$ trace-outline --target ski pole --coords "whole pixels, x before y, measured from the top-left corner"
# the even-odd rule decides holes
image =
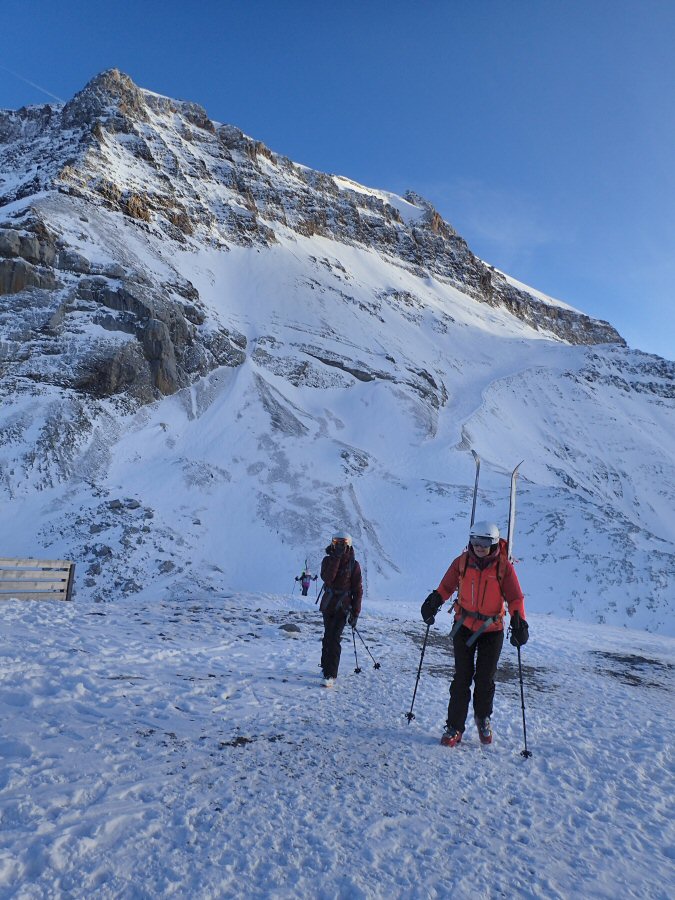
[[[356,665],[354,672],[357,674],[361,673],[361,669],[358,665],[358,661],[355,641],[354,632],[355,629],[352,628],[352,634],[354,649]]]
[[[367,652],[374,664],[373,669],[380,669],[380,663],[375,661],[373,656],[357,628],[354,625],[353,629],[359,637],[365,648]]]
[[[421,672],[422,664],[426,647],[430,627],[430,624],[427,624],[421,655],[412,701],[410,711],[406,715],[409,724],[415,717],[413,710],[416,694]]]
[[[292,587],[292,592],[291,596],[293,596],[295,587],[296,586],[296,582],[294,579],[293,589]]]
[[[532,752],[527,749],[526,725],[525,718],[525,710],[523,686],[523,681],[521,659],[520,646],[517,647],[520,686],[521,700],[522,715],[524,738],[524,750],[522,750],[520,755],[526,758],[532,757]]]

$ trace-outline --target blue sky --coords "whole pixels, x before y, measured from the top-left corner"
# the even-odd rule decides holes
[[[4,37],[0,63],[0,109],[70,98],[101,70],[117,66],[139,85],[169,96],[200,102],[214,121],[233,123],[271,148],[313,168],[400,193],[410,188],[427,197],[464,237],[477,255],[522,281],[614,325],[632,346],[675,360],[675,164],[675,3],[668,0],[315,0],[61,0],[1,0],[0,17]]]

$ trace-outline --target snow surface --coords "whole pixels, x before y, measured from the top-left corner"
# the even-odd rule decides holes
[[[367,553],[370,594],[394,599],[417,598],[419,581],[438,569],[441,555],[465,542],[474,464],[467,447],[475,447],[482,459],[480,509],[506,529],[510,469],[522,459],[517,547],[526,593],[534,610],[640,626],[672,634],[673,581],[656,570],[646,586],[639,576],[660,563],[653,549],[671,552],[675,536],[673,513],[673,407],[608,384],[599,392],[575,375],[588,363],[589,349],[553,341],[502,310],[483,306],[449,285],[396,268],[376,254],[322,238],[295,237],[263,252],[234,246],[226,254],[205,250],[177,254],[176,264],[220,319],[243,333],[249,342],[246,362],[235,372],[216,373],[189,391],[154,406],[119,441],[105,480],[109,489],[140,498],[180,530],[208,565],[221,565],[227,590],[276,590],[280,571],[314,557],[334,526],[347,527]],[[425,368],[450,394],[437,413],[404,384],[407,374]],[[317,363],[310,354],[321,349],[391,377],[364,383]],[[418,299],[417,307],[381,303],[373,316],[363,311],[385,286]],[[316,381],[295,385],[284,376],[298,362],[316,371]],[[640,554],[618,588],[612,581],[624,570],[628,535]],[[207,485],[190,483],[186,468],[204,470]],[[653,477],[654,447],[658,446],[662,479]],[[267,547],[252,569],[250,547]],[[237,510],[238,529],[231,534],[229,510]]]
[[[34,448],[57,392],[41,386],[42,399],[12,392],[3,401],[6,442],[0,446],[0,466],[13,515],[0,521],[0,542],[4,555],[75,559],[77,599],[94,599],[113,584],[135,581],[144,602],[174,581],[172,596],[179,596],[183,581],[216,592],[278,592],[281,573],[296,573],[306,557],[316,572],[321,550],[334,527],[348,528],[362,552],[369,596],[416,605],[437,583],[446,554],[459,551],[466,541],[474,468],[470,446],[482,457],[478,514],[507,527],[509,472],[521,460],[516,548],[522,585],[531,611],[675,634],[673,572],[675,537],[675,405],[665,396],[636,390],[635,353],[618,348],[571,346],[549,338],[503,310],[478,303],[450,285],[408,271],[367,250],[318,237],[280,235],[278,244],[263,251],[233,246],[226,252],[205,247],[171,250],[121,217],[88,210],[88,246],[77,242],[81,229],[60,197],[44,206],[69,243],[89,256],[115,259],[169,281],[175,269],[196,286],[210,317],[247,336],[247,358],[237,369],[222,368],[129,417],[110,407],[83,436],[75,458],[57,466],[59,451],[36,460]],[[143,508],[127,519],[104,508],[104,502],[131,498]],[[365,382],[320,360],[332,357],[378,376]],[[436,407],[418,391],[430,387],[424,371],[447,392]],[[158,570],[171,564],[173,575]],[[630,368],[630,390],[623,375]]]
[[[405,606],[366,601],[358,629],[379,669],[357,639],[359,674],[349,633],[345,635],[339,680],[332,691],[319,686],[320,618],[312,596],[300,598],[289,573],[288,595],[250,594],[141,601],[120,598],[111,604],[7,601],[2,608],[0,710],[5,726],[0,742],[0,898],[10,898],[346,898],[634,898],[664,900],[672,896],[675,853],[672,693],[675,677],[675,640],[604,626],[570,624],[550,616],[530,615],[531,640],[522,651],[529,759],[525,760],[516,650],[505,643],[498,677],[492,746],[482,747],[472,726],[458,749],[440,747],[450,673],[449,618],[441,614],[430,632],[411,724],[407,724],[425,627]]]
[[[335,183],[342,190],[346,190],[364,194],[377,198],[394,207],[399,213],[403,221],[407,224],[414,222],[424,217],[425,211],[406,200],[400,196],[388,191],[381,190],[364,186],[344,176],[332,176]]]

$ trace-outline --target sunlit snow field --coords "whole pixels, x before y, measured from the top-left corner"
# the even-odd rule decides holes
[[[527,741],[532,757],[526,760],[516,650],[505,643],[498,679],[492,746],[482,747],[470,726],[459,749],[440,747],[451,668],[448,646],[449,618],[441,613],[430,632],[411,724],[407,723],[425,630],[415,603],[407,607],[366,598],[355,653],[349,632],[344,637],[340,675],[333,691],[320,685],[320,617],[312,598],[289,595],[247,594],[104,604],[5,602],[0,640],[0,709],[5,727],[0,743],[0,898],[316,897],[331,898],[415,897],[666,898],[672,896],[675,850],[672,695],[675,678],[675,641],[670,638],[531,615],[531,640],[522,651]]]

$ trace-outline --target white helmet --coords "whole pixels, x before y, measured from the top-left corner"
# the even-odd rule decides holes
[[[470,542],[479,546],[488,546],[487,541],[489,540],[491,546],[498,544],[500,536],[499,528],[496,524],[485,521],[475,522],[471,528],[470,533]]]
[[[333,533],[332,540],[332,544],[339,543],[345,543],[348,547],[352,547],[352,537],[347,532],[341,531],[337,531]]]

